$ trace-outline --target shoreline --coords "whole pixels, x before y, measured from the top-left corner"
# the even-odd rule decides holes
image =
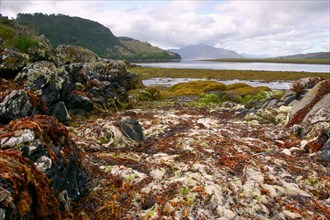
[[[143,80],[154,78],[201,78],[221,80],[248,80],[250,81],[255,80],[263,82],[284,81],[293,81],[297,80],[301,78],[312,77],[321,77],[325,79],[330,79],[330,73],[304,72],[293,72],[271,71],[265,71],[243,70],[223,70],[201,69],[189,69],[169,68],[149,67],[135,66],[133,67],[129,67],[128,70],[134,72]]]

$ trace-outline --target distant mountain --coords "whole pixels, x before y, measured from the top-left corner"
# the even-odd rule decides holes
[[[157,59],[181,59],[180,55],[176,53],[169,51],[164,50],[158,47],[153,46],[149,43],[148,42],[144,42],[128,37],[118,37],[118,38],[123,45],[129,50],[131,59],[141,59],[150,57],[155,56],[159,58]]]
[[[241,58],[242,56],[236,52],[232,50],[227,50],[225,49],[212,47],[204,44],[199,44],[195,45],[191,45],[178,49],[170,49],[170,51],[177,53],[180,55],[182,59],[192,59],[196,60],[205,59],[229,58]]]
[[[137,59],[142,61],[146,59],[149,61],[159,61],[175,59],[180,59],[180,55],[160,49],[147,43],[142,42],[127,37],[117,38],[108,28],[97,22],[86,19],[59,14],[46,15],[41,13],[37,13],[33,14],[18,14],[16,19],[19,24],[28,27],[38,34],[46,36],[55,48],[60,44],[65,44],[82,46],[87,48],[98,54],[100,56],[106,58],[135,60]]]
[[[317,53],[311,53],[303,54],[299,54],[287,56],[276,57],[278,58],[283,59],[330,59],[330,52],[319,52]]]

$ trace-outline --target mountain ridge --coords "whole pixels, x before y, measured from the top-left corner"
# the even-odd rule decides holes
[[[228,50],[226,49],[213,47],[205,44],[198,44],[192,45],[193,44],[177,49],[170,49],[168,50],[179,54],[180,55],[182,59],[191,59],[195,60],[202,59],[207,59],[226,58],[241,58],[242,56],[235,51],[233,50]]]

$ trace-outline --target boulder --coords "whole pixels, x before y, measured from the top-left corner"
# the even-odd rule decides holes
[[[128,138],[132,140],[137,142],[141,142],[144,140],[143,131],[142,127],[141,126],[135,119],[131,118],[129,119],[127,119],[121,122],[120,127],[121,132]]]
[[[326,94],[330,93],[330,80],[325,80],[321,81],[312,88],[296,105],[294,105],[290,113],[288,122],[286,126],[289,127],[295,124],[298,124],[304,121],[304,120],[307,114],[308,116],[306,119],[311,117],[311,114],[308,114],[313,108],[315,104],[319,102]],[[326,96],[325,100],[320,103],[320,104],[316,106],[313,112],[318,112],[323,108],[322,106],[326,107],[327,105],[328,96]]]
[[[93,52],[86,48],[78,46],[66,45],[59,45],[56,49],[55,51],[56,55],[56,61],[57,66],[60,66],[65,64],[76,63],[81,63],[94,62],[98,60],[98,56]]]
[[[5,214],[6,219],[20,218],[35,219],[39,219],[50,218],[59,219],[60,211],[69,211],[71,201],[76,201],[87,192],[86,184],[88,177],[86,172],[82,164],[83,154],[69,137],[67,129],[54,118],[50,116],[37,115],[30,118],[26,118],[14,121],[2,128],[0,137],[1,149],[1,155],[4,155],[0,161],[1,165],[0,180],[0,192],[1,190],[0,206]]]
[[[291,90],[295,92],[299,95],[302,95],[306,93],[309,89],[313,88],[316,84],[324,79],[320,77],[306,77],[308,78],[303,78],[296,81],[292,83],[291,88]]]
[[[2,53],[2,59],[0,63],[0,77],[7,79],[15,78],[15,77],[20,70],[24,68],[27,64],[29,59],[29,57],[27,54],[21,53],[17,51],[9,49],[5,49]]]

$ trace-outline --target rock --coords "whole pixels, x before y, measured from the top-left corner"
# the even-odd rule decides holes
[[[55,116],[61,123],[68,123],[71,119],[68,112],[65,103],[61,101],[52,106],[51,113],[51,115]]]
[[[328,140],[322,148],[321,151],[321,157],[324,161],[329,162],[330,162],[330,137]]]
[[[281,105],[287,106],[295,100],[297,100],[298,96],[298,93],[292,90],[286,90],[284,95],[283,96],[279,101],[277,104],[278,107],[283,106]]]
[[[309,89],[313,88],[316,84],[325,79],[321,78],[322,77],[309,77],[307,78],[303,78],[296,81],[292,83],[291,88],[291,90],[295,92],[299,95],[302,95],[306,93],[308,89]]]
[[[135,141],[140,142],[144,140],[143,134],[143,130],[141,126],[135,119],[131,118],[129,119],[127,119],[121,122],[120,127],[121,132],[127,137],[132,140]]]
[[[310,152],[308,153],[313,153],[318,151],[325,146],[328,139],[328,137],[326,133],[325,132],[321,132],[318,136],[307,143],[306,144],[304,147],[304,150]]]
[[[5,99],[1,102],[0,107],[0,118],[2,122],[7,121],[13,120],[14,119],[18,119],[23,117],[30,116],[34,113],[34,108],[31,102],[30,98],[24,90],[15,90],[5,97]]]
[[[20,70],[24,68],[27,64],[30,57],[26,54],[22,53],[9,49],[5,49],[2,53],[2,61],[0,64],[0,77],[7,79],[14,78]]]
[[[54,59],[53,49],[51,44],[49,40],[43,35],[42,34],[39,38],[38,43],[37,45],[33,46],[30,47],[27,52],[29,56],[30,60],[30,62],[35,62],[44,60],[47,61],[53,61]]]
[[[98,60],[98,56],[94,53],[88,49],[83,47],[78,46],[66,45],[59,45],[56,49],[56,62],[57,66],[60,66],[64,64],[77,63],[81,63],[94,62]]]
[[[304,96],[302,100],[301,100],[295,105],[293,107],[291,111],[289,116],[289,120],[286,126],[289,127],[295,124],[298,124],[302,122],[307,114],[308,114],[315,104],[321,100],[326,94],[330,93],[330,80],[323,80],[317,84]]]
[[[328,93],[321,98],[321,100],[316,103],[306,115],[303,120],[302,123],[309,125],[315,124],[319,122],[326,122],[326,121],[330,122],[329,120],[330,118],[330,93]]]
[[[92,111],[93,109],[93,104],[91,100],[88,97],[80,95],[72,95],[67,99],[66,103],[68,109],[72,114],[77,115],[83,116],[88,112]]]
[[[26,118],[12,122],[1,129],[1,149],[0,150],[2,157],[0,161],[1,166],[0,179],[0,188],[1,194],[6,193],[9,202],[5,202],[0,198],[0,207],[4,208],[6,215],[6,219],[10,219],[18,217],[31,219],[60,218],[60,211],[66,211],[65,207],[70,208],[70,201],[76,201],[87,192],[86,184],[88,176],[82,164],[83,153],[78,149],[76,145],[69,137],[66,127],[50,116],[37,115],[30,118]]]
[[[44,101],[49,110],[48,114],[51,114],[51,110],[53,105],[64,99],[65,95],[69,92],[72,85],[68,74],[63,67],[56,68],[56,67],[53,63],[46,61],[40,61],[28,65],[16,76],[15,81],[16,82],[23,84],[25,88],[39,93],[41,97]]]

